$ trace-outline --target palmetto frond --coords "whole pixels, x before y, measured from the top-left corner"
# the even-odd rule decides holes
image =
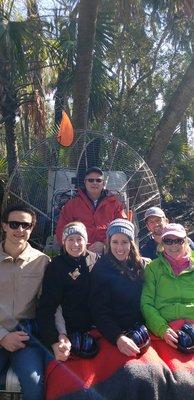
[[[22,21],[12,21],[7,19],[7,15],[1,13],[0,16],[0,56],[5,63],[9,63],[10,69],[13,71],[18,70],[19,73],[25,73],[27,67],[25,59],[25,42],[29,34],[27,28],[26,22]]]

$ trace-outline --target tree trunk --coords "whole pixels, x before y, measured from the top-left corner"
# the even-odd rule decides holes
[[[183,141],[187,146],[188,144],[187,128],[187,117],[188,116],[184,115],[182,121],[180,123],[180,132],[182,139],[183,137]]]
[[[92,68],[93,53],[97,19],[99,3],[99,0],[80,0],[79,9],[78,31],[77,48],[77,56],[75,74],[74,92],[73,105],[73,117],[74,125],[76,129],[87,129],[88,114],[88,110],[90,93],[90,88]]]
[[[59,72],[58,81],[56,86],[55,99],[55,124],[58,125],[59,125],[62,117],[62,113],[64,109],[64,85],[61,81],[61,76],[64,76],[63,71],[61,72]]]
[[[55,95],[55,124],[58,125],[60,124],[62,118],[62,114],[64,110],[66,111],[69,116],[70,114],[70,112],[68,102],[68,96],[66,93],[66,89],[64,84],[66,71],[65,69],[61,71],[60,70],[58,77]]]
[[[15,125],[17,105],[16,94],[12,84],[12,82],[9,62],[6,62],[6,57],[1,57],[0,60],[0,109],[3,119],[5,129],[6,147],[7,158],[8,168],[8,172],[9,176],[10,176],[18,162],[18,158],[17,143],[15,132]]]
[[[18,163],[18,159],[17,142],[15,132],[15,123],[16,111],[17,107],[15,97],[13,92],[8,91],[8,88],[6,88],[6,93],[5,95],[3,104],[1,110],[2,108],[2,115],[5,122],[5,127],[6,145],[7,155],[8,171],[9,177]]]
[[[31,145],[30,142],[30,137],[29,120],[29,110],[28,103],[24,103],[22,107],[21,108],[21,127],[23,144],[24,152],[30,151],[29,150]]]
[[[184,75],[176,90],[173,94],[168,106],[167,107],[156,129],[146,160],[148,164],[154,173],[156,173],[162,163],[163,157],[167,147],[173,135],[175,129],[182,119],[185,111],[190,104],[194,95],[194,58],[193,58]]]
[[[43,34],[42,24],[39,13],[37,0],[26,0],[27,10],[27,15],[29,22],[33,24],[34,28],[34,35],[32,35],[32,44],[33,50],[32,61],[32,65],[31,67],[33,71],[32,75],[33,81],[33,90],[34,88],[32,109],[33,115],[33,123],[34,135],[38,137],[41,140],[45,138],[46,136],[45,108],[44,103],[44,96],[43,83],[41,63],[40,48],[39,49],[40,43],[37,43],[37,35],[42,36]]]

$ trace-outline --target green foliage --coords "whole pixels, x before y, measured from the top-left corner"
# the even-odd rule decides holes
[[[171,199],[193,200],[194,182],[194,149],[185,142],[179,131],[174,136],[172,141],[168,147],[166,154],[164,156],[164,160],[163,164],[160,169],[158,175],[158,180],[161,192],[166,200],[168,200],[171,194]]]
[[[30,39],[29,26],[26,21],[19,20],[15,22],[11,17],[11,10],[4,11],[0,9],[0,56],[3,61],[8,64],[9,69],[13,76],[13,80],[20,75],[24,76],[27,71],[26,46],[26,41]]]
[[[0,157],[0,175],[2,176],[7,173],[7,162],[5,158],[4,157]]]
[[[182,77],[193,55],[193,22],[192,17],[193,8],[189,14],[187,6],[193,2],[178,0],[138,0],[134,1],[108,0],[101,0],[97,22],[96,36],[93,55],[93,64],[89,105],[88,126],[92,129],[105,130],[124,140],[141,155],[145,156],[151,144],[155,130],[170,99]],[[13,87],[17,95],[17,111],[24,126],[25,113],[19,111],[19,104],[28,104],[33,98],[32,74],[34,55],[39,54],[39,67],[43,73],[44,78],[40,85],[43,93],[55,93],[55,112],[58,105],[61,111],[64,107],[71,115],[76,59],[77,43],[78,1],[55,1],[55,7],[50,18],[41,17],[42,35],[36,20],[26,21],[26,16],[14,14],[11,6],[16,0],[6,9],[0,6],[0,59],[7,62],[12,77]],[[158,181],[165,196],[184,198],[193,194],[194,162],[193,150],[188,145],[187,137],[191,130],[187,124],[185,134],[178,129],[163,158],[163,163],[158,174]],[[15,133],[16,133],[20,156],[24,154],[24,145],[20,127],[16,124]],[[47,106],[46,113],[46,119],[48,123],[48,135],[51,130],[51,126],[53,122],[53,111]],[[32,129],[32,112],[27,116],[30,127],[30,146],[39,139],[34,137]],[[186,121],[191,120],[194,115],[194,104],[191,104],[185,114]],[[62,162],[63,155],[58,152]],[[65,157],[69,157],[68,150]]]

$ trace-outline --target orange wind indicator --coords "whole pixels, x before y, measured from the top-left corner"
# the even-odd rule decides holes
[[[127,219],[132,222],[133,213],[132,210],[128,210],[127,213]]]
[[[56,136],[56,138],[60,145],[67,147],[71,145],[73,141],[74,137],[74,132],[72,124],[66,112],[63,113],[63,114],[59,128],[59,130]]]

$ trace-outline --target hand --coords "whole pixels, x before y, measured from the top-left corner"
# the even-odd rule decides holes
[[[163,336],[163,338],[167,344],[169,344],[171,347],[176,348],[177,348],[178,339],[178,335],[177,334],[173,329],[169,327],[166,331]]]
[[[1,339],[0,344],[2,347],[11,352],[13,352],[26,347],[26,343],[29,339],[29,335],[25,332],[21,331],[17,331],[15,332],[11,332],[9,333]]]
[[[59,337],[59,342],[54,343],[52,346],[55,357],[56,360],[61,361],[66,361],[70,354],[71,347],[71,343],[65,334],[60,334]]]
[[[104,243],[102,242],[98,242],[98,241],[94,243],[88,247],[88,250],[98,254],[102,254],[104,247]]]
[[[132,339],[131,339],[124,335],[121,335],[117,340],[117,346],[120,352],[128,356],[136,356],[140,353],[140,349],[139,348]]]

